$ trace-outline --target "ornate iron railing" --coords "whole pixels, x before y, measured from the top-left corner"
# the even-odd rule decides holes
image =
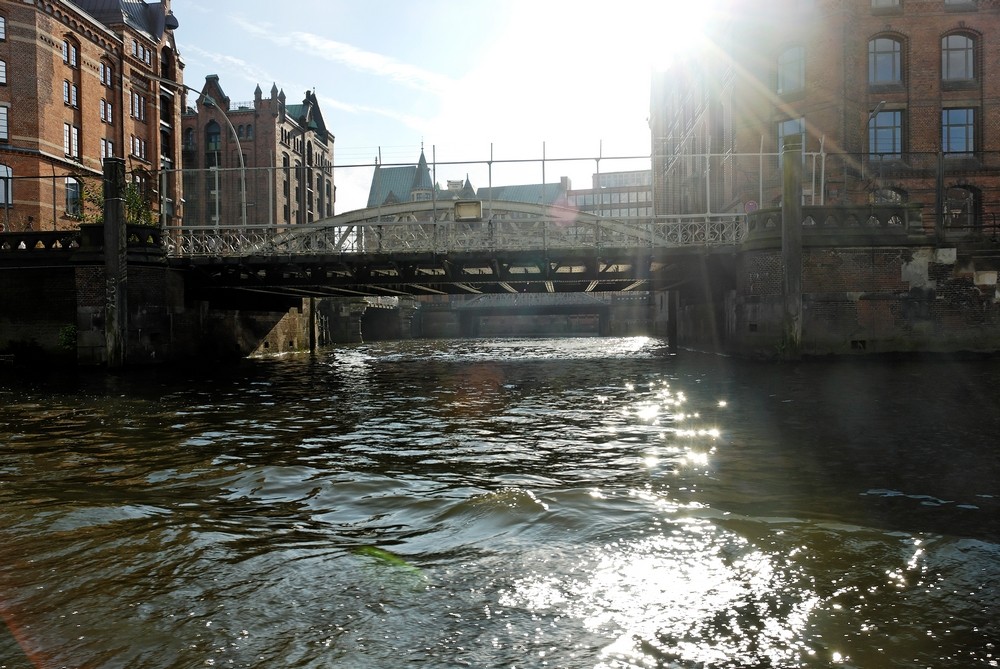
[[[165,236],[168,254],[173,257],[222,256],[286,256],[354,254],[459,253],[522,251],[609,249],[656,249],[692,246],[738,245],[746,235],[745,217],[736,214],[660,217],[607,218],[561,208],[497,201],[477,220],[454,220],[451,203],[414,202],[375,209],[359,210],[314,223],[283,227],[255,226],[224,228],[209,226],[180,226],[165,228]]]

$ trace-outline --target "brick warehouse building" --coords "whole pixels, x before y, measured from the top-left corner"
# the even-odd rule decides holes
[[[155,178],[160,166],[179,164],[180,146],[173,136],[179,126],[180,108],[172,87],[159,83],[158,78],[180,82],[182,66],[172,36],[177,25],[168,0],[154,4],[136,0],[37,0],[33,2],[0,0],[0,224],[7,230],[50,230],[75,228],[82,215],[82,189],[88,180],[100,178],[104,156],[123,157],[130,180],[137,181],[156,212],[162,195],[169,202],[181,202],[180,183]]]
[[[223,90],[217,75],[208,75],[199,95],[188,95],[183,118],[183,156],[185,204],[185,225],[242,225],[244,175],[247,225],[278,226],[312,221],[333,216],[336,196],[333,172],[334,135],[327,129],[314,92],[307,91],[301,104],[287,104],[284,91],[272,85],[269,98],[264,98],[261,88],[257,86],[252,101],[233,103]],[[244,154],[241,168],[239,149]]]
[[[655,214],[727,214],[746,221],[748,235],[726,270],[701,275],[678,287],[678,337],[681,344],[755,355],[854,354],[869,352],[1000,350],[1000,254],[993,225],[1000,201],[1000,4],[989,0],[749,0],[727,4],[703,50],[689,53],[652,79],[650,120]],[[798,203],[784,203],[782,148],[791,137],[803,144],[802,181],[789,180],[789,192],[802,192]],[[795,231],[794,216],[801,216],[800,242]]]
[[[651,119],[656,213],[740,212],[779,205],[781,194],[779,154],[787,137],[801,137],[806,152],[804,204],[823,205],[894,202],[922,205],[924,225],[938,222],[959,232],[991,225],[1000,204],[1000,5],[991,0],[751,0],[731,5],[712,40],[713,47],[653,77]]]

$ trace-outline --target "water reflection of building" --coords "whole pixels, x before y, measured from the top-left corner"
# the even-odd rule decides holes
[[[175,139],[180,111],[173,87],[158,80],[181,81],[181,69],[173,34],[178,25],[168,1],[147,3],[140,0],[76,0],[53,3],[16,2],[0,1],[0,225],[7,229],[71,229],[79,225],[83,211],[82,190],[89,180],[99,189],[103,160],[109,157],[124,158],[130,181],[137,182],[155,211],[160,201],[152,191],[159,190],[167,200],[180,201],[179,185],[172,180],[158,181],[155,176],[161,166],[172,167],[178,163],[180,147]]]
[[[842,204],[885,201],[923,204],[925,222],[933,221],[935,211],[946,211],[945,223],[954,226],[979,225],[1000,201],[1000,139],[998,131],[1000,79],[993,64],[1000,62],[1000,7],[972,0],[814,0],[750,0],[730,7],[725,25],[717,25],[712,48],[679,61],[653,78],[650,118],[657,213],[742,211],[780,203],[780,152],[790,137],[802,140],[805,152],[803,196],[806,204]]]

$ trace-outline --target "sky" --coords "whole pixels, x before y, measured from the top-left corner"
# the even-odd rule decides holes
[[[174,39],[184,64],[184,84],[200,90],[206,75],[215,73],[231,102],[252,101],[258,83],[267,98],[273,83],[284,90],[289,103],[300,103],[306,90],[315,90],[327,128],[335,135],[334,159],[338,214],[365,207],[376,158],[384,165],[416,163],[422,146],[440,184],[468,177],[474,187],[556,182],[567,175],[575,188],[590,188],[592,173],[649,168],[649,160],[621,160],[625,157],[650,155],[649,117],[650,75],[696,34],[709,0],[618,0],[614,3],[585,0],[380,0],[374,3],[355,0],[172,0],[171,7],[179,23]]]

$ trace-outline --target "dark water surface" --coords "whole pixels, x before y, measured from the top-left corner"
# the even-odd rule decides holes
[[[672,358],[658,339],[610,339],[437,341],[358,345],[318,356],[251,360],[236,370],[156,371],[60,379],[0,377],[0,667],[709,667],[997,667],[1000,652],[1000,361],[750,363],[684,352]]]

